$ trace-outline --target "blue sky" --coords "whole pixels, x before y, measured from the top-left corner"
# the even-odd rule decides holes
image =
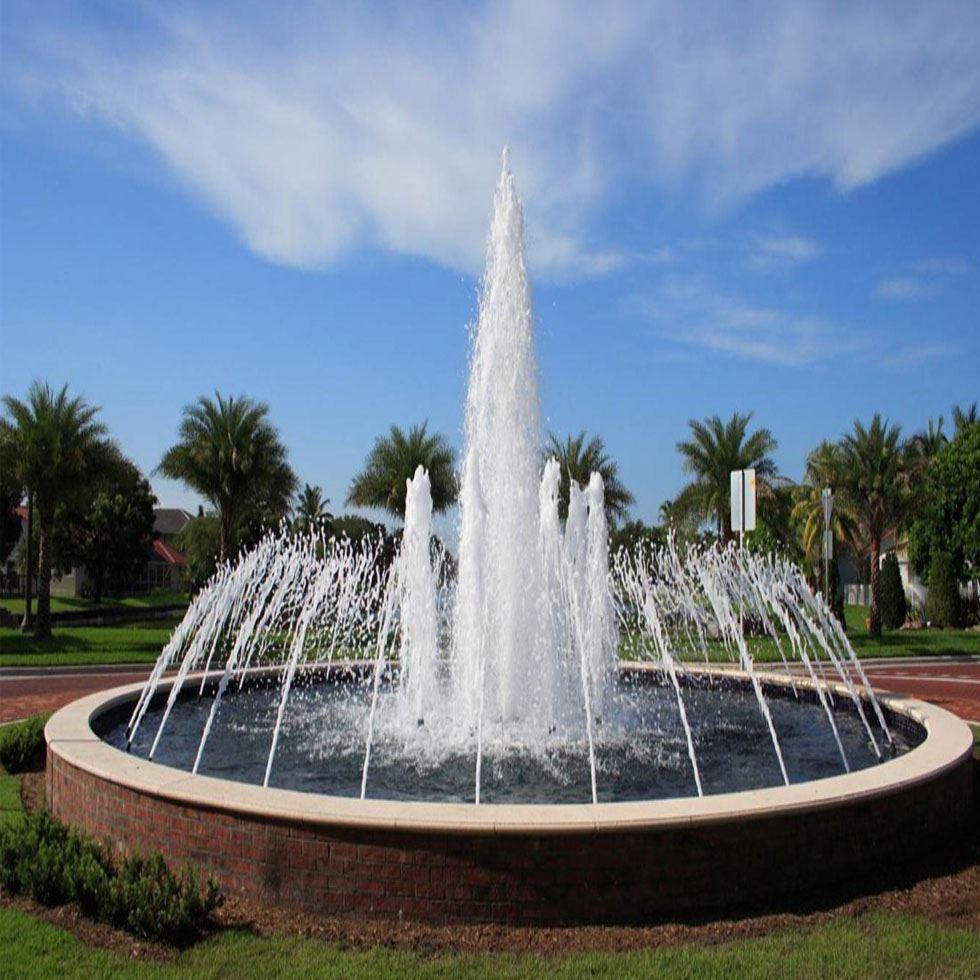
[[[99,405],[118,443],[148,472],[174,437],[182,406],[215,388],[268,401],[300,479],[320,484],[336,506],[379,431],[425,419],[459,445],[467,355],[494,181],[505,142],[525,201],[544,415],[551,429],[602,433],[647,521],[684,482],[675,448],[690,418],[748,409],[777,436],[779,468],[798,479],[811,446],[879,410],[911,431],[980,395],[980,5],[972,2],[807,4],[557,3],[391,5],[51,4],[13,1],[2,7],[0,242],[0,390],[21,394],[34,376],[64,382]],[[183,487],[153,478],[163,504],[193,504]]]

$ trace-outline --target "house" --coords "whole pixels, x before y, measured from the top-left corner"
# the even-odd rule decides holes
[[[181,508],[154,508],[154,536],[162,540],[171,543],[193,518],[192,514]]]
[[[882,538],[879,562],[883,562],[888,554],[894,553],[898,563],[902,583],[910,609],[921,613],[924,608],[928,588],[919,576],[909,559],[907,534],[903,533],[897,535],[893,532],[889,532]],[[843,551],[839,558],[839,573],[845,596],[845,603],[849,605],[870,605],[870,584],[860,581],[858,559],[849,551]]]
[[[114,584],[111,591],[126,594],[140,594],[157,590],[180,591],[185,587],[181,573],[187,560],[172,542],[193,516],[186,511],[178,508],[154,508],[154,537],[147,546],[145,564],[138,575],[131,582]],[[77,597],[87,594],[89,578],[84,567],[75,565],[68,574],[52,576],[51,594],[64,597]],[[14,594],[23,595],[24,582],[22,575],[17,575],[12,556],[4,570],[5,585],[14,587],[7,590]],[[19,507],[15,510],[21,521],[21,540],[26,537],[27,507]]]

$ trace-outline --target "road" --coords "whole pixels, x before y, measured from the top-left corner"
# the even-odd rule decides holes
[[[105,689],[146,680],[152,664],[138,666],[31,668],[0,668],[0,723],[26,717],[33,714],[51,712],[80,697]]]
[[[862,665],[875,690],[913,696],[940,706],[967,720],[980,724],[980,657],[954,657],[904,658],[862,661]],[[75,699],[99,690],[140,681],[148,676],[150,664],[138,667],[18,668],[0,668],[0,723],[42,712],[52,711]]]

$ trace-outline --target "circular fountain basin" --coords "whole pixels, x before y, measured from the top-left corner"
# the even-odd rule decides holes
[[[964,723],[935,706],[905,698],[884,697],[881,704],[903,750],[887,761],[841,774],[775,786],[771,771],[761,787],[731,792],[705,778],[705,797],[675,794],[661,799],[626,798],[655,788],[643,774],[626,779],[625,796],[616,802],[455,802],[452,785],[443,792],[448,802],[336,795],[350,780],[336,782],[334,794],[247,783],[248,763],[232,779],[198,774],[122,751],[103,738],[131,711],[142,685],[132,685],[81,699],[56,713],[48,723],[48,798],[55,814],[126,851],[158,849],[175,865],[190,861],[212,872],[224,889],[262,901],[324,912],[406,916],[436,921],[575,922],[647,921],[688,912],[777,904],[800,894],[855,885],[878,870],[912,861],[971,818],[973,735]],[[700,670],[698,683],[733,693],[725,709],[745,695],[749,679],[732,670]],[[793,696],[785,676],[763,675],[766,693],[777,706]],[[562,800],[583,789],[574,778],[548,793]],[[812,684],[796,680],[801,702],[816,700]],[[389,797],[409,783],[390,774]],[[791,748],[785,755],[792,779],[800,778]],[[623,669],[626,676],[643,677],[650,670],[637,666]],[[847,703],[846,691],[833,687],[839,706]],[[368,791],[384,796],[383,778]],[[165,680],[156,697],[165,696],[172,681]]]
[[[674,690],[658,670],[626,669],[593,721],[598,802],[645,801],[699,795]],[[271,787],[360,798],[372,689],[370,669],[309,670],[294,681],[271,771]],[[475,803],[477,727],[437,715],[410,718],[389,677],[382,686],[375,714],[367,793],[373,799],[459,803]],[[544,725],[535,717],[505,724],[485,724],[482,732],[481,803],[559,804],[592,802],[589,746],[584,718],[579,711],[562,722]],[[779,760],[753,690],[749,686],[708,673],[683,674],[685,710],[694,732],[699,778],[706,794],[783,785]],[[767,701],[790,780],[797,784],[845,772],[842,751],[851,770],[863,769],[911,750],[925,735],[920,727],[897,724],[891,745],[877,729],[877,752],[851,697],[834,700],[834,729],[812,690],[784,687]],[[208,737],[197,771],[204,775],[262,785],[282,694],[278,673],[248,677],[242,690],[232,683]],[[126,736],[131,712],[121,709],[103,715],[95,730],[110,744],[147,759],[163,720],[165,730],[152,756],[159,763],[192,772],[213,701],[213,685],[186,685],[170,710],[162,698],[146,712],[131,744]],[[879,728],[871,711],[867,727]]]

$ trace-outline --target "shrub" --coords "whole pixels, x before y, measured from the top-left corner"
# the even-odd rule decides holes
[[[832,612],[842,626],[845,626],[844,597],[844,590],[840,578],[838,561],[836,556],[829,562],[829,589],[831,597],[830,606]]]
[[[185,868],[179,876],[172,873],[158,852],[147,857],[133,856],[115,864],[101,845],[60,823],[44,810],[0,829],[0,883],[10,894],[27,893],[40,903],[51,906],[74,902],[84,914],[113,924],[143,938],[182,944],[195,936],[222,900],[215,883],[210,878],[202,891],[192,870]]]
[[[908,610],[898,562],[895,553],[891,552],[885,558],[882,564],[880,583],[880,605],[883,628],[895,630],[901,627],[905,622]]]
[[[184,868],[179,877],[170,872],[160,854],[156,852],[147,857],[135,856],[124,860],[110,884],[112,914],[114,923],[137,936],[152,938],[166,937],[171,941],[183,941],[193,935],[220,901],[216,885],[210,878],[203,893],[189,868]]]
[[[0,762],[9,773],[14,774],[27,771],[43,770],[45,758],[44,728],[50,714],[32,716],[24,721],[0,727]]]
[[[936,552],[933,556],[930,566],[928,584],[928,592],[925,607],[926,620],[932,625],[943,627],[959,627],[962,622],[962,607],[959,591],[958,578],[953,557],[946,553]]]

